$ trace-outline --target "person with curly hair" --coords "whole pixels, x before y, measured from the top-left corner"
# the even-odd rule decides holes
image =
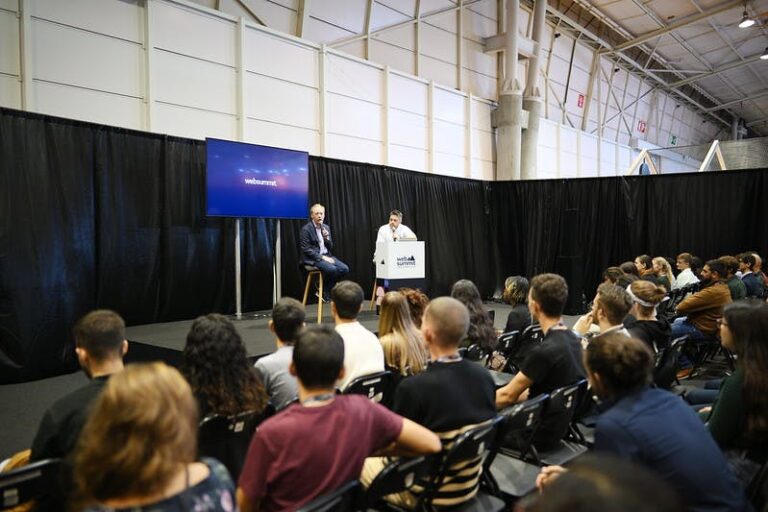
[[[381,305],[378,332],[384,353],[385,365],[391,370],[401,376],[409,376],[419,374],[425,369],[428,355],[420,334],[413,324],[410,316],[407,298],[401,292],[391,291],[384,295]]]
[[[509,313],[504,331],[506,333],[514,331],[522,332],[527,327],[531,324],[531,315],[528,306],[529,281],[524,277],[520,276],[510,276],[505,281],[505,286],[503,294],[503,300],[513,307]]]
[[[456,299],[467,307],[470,315],[470,322],[469,329],[465,337],[460,346],[467,347],[477,344],[483,349],[484,353],[490,353],[496,348],[497,342],[496,332],[492,321],[488,313],[483,306],[479,291],[475,284],[469,280],[463,279],[458,281],[453,285],[450,296]]]
[[[408,302],[409,310],[412,321],[417,330],[421,328],[423,315],[430,298],[419,289],[407,288],[401,288],[399,291],[405,296]]]
[[[162,363],[156,362],[147,364],[134,364],[111,377],[94,406],[81,434],[75,453],[73,478],[75,490],[71,510],[92,512],[123,511],[179,512],[188,510],[235,511],[235,488],[226,468],[213,458],[196,462],[198,411],[189,385],[177,370]]]
[[[249,411],[261,412],[267,404],[267,395],[254,367],[248,363],[245,346],[233,323],[221,314],[209,314],[197,318],[193,323],[189,332],[183,352],[181,370],[190,384],[199,404],[202,418],[214,414],[227,416]]]

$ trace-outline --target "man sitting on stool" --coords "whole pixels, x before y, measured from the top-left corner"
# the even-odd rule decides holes
[[[330,291],[338,280],[349,272],[349,267],[339,259],[330,255],[334,245],[330,233],[330,227],[323,223],[325,212],[324,206],[320,204],[314,204],[310,210],[311,220],[300,229],[300,246],[302,253],[302,264],[318,268],[322,273],[324,280],[324,296],[319,299],[327,301],[330,299]]]

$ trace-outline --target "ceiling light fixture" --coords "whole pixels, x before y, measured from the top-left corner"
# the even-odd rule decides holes
[[[767,46],[763,53],[760,57],[761,60],[768,60],[768,48]]]
[[[754,25],[755,24],[755,20],[749,17],[749,15],[746,9],[747,8],[745,8],[741,22],[738,24],[739,28],[748,28]]]

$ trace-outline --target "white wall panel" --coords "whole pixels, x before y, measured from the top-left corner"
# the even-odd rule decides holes
[[[328,94],[328,102],[330,115],[328,117],[328,131],[337,134],[343,134],[378,141],[382,141],[382,106],[334,94]]]
[[[160,133],[165,133],[182,137],[197,139],[203,139],[207,137],[235,140],[237,136],[236,123],[236,118],[232,115],[200,110],[184,107],[159,103],[155,106],[154,131]]]
[[[248,117],[271,121],[314,130],[319,124],[319,95],[316,89],[279,80],[274,78],[248,73],[246,77],[245,92],[245,112]]]
[[[474,11],[475,4],[469,8],[464,10],[463,28],[465,37],[482,44],[483,38],[492,36],[497,33],[497,22],[495,18],[490,18]]]
[[[453,88],[455,88],[457,84],[456,69],[455,65],[446,63],[432,58],[422,54],[421,61],[421,76],[429,80],[433,80],[437,83]]]
[[[482,160],[472,158],[472,170],[470,178],[491,181],[495,180],[495,167],[493,161]]]
[[[494,161],[493,144],[493,134],[487,131],[472,129],[472,144],[471,153],[473,158],[492,162]]]
[[[235,35],[236,25],[231,21],[205,14],[196,10],[180,8],[178,5],[155,2],[152,10],[153,22],[163,29],[153,33],[153,43],[155,47],[231,66],[235,65]],[[205,37],[200,36],[205,33]]]
[[[371,53],[376,61],[389,66],[394,69],[408,73],[413,73],[415,66],[415,60],[413,52],[393,45],[374,39],[371,42]]]
[[[390,147],[389,162],[389,166],[425,172],[428,172],[429,158],[427,151],[398,145],[393,143]]]
[[[380,28],[396,24],[411,19],[410,17],[402,13],[402,6],[398,4],[398,10],[393,9],[381,2],[378,1],[374,3],[371,20],[371,29],[376,30]],[[413,12],[412,10],[408,12]]]
[[[141,129],[143,125],[143,105],[140,99],[92,90],[44,82],[34,82],[32,86],[32,99],[36,112],[57,116],[135,129]]]
[[[466,115],[466,104],[467,98],[463,95],[436,87],[434,90],[434,115],[436,119],[443,120],[458,124],[464,124]]]
[[[291,126],[282,125],[264,121],[247,119],[245,129],[245,136],[244,140],[251,143],[281,147],[297,150],[306,151],[312,154],[320,154],[319,141],[319,133],[315,130],[302,129]]]
[[[428,148],[428,119],[421,115],[394,109],[390,109],[390,126],[389,130],[390,136],[390,143],[395,144],[412,147],[426,149]]]
[[[232,114],[236,113],[236,73],[234,69],[222,65],[157,50],[154,57],[153,72],[155,97],[156,101]]]
[[[336,55],[329,54],[326,60],[327,68],[326,72],[328,78],[327,87],[328,91],[339,93],[353,98],[357,98],[376,103],[382,103],[383,75],[382,70],[359,62]]]
[[[423,43],[421,50],[422,54],[450,64],[456,64],[457,60],[456,43],[456,38],[455,29],[452,34],[427,22],[422,22],[421,27],[422,32],[421,35]]]
[[[318,65],[319,59],[317,49],[279,38],[270,34],[248,27],[245,33],[245,67],[249,71],[270,76],[291,82],[312,86],[318,86]]]
[[[18,21],[14,13],[0,10],[0,73],[18,76],[20,72],[19,55],[19,30]]]
[[[95,0],[73,0],[61,1],[27,0],[32,16],[91,31],[135,42],[141,42],[144,36],[143,25],[143,8],[138,0],[113,1]]]
[[[434,136],[435,144],[435,150],[445,153],[463,156],[465,155],[465,145],[466,129],[462,126],[436,119],[434,127],[435,132]]]
[[[408,111],[426,116],[428,113],[428,84],[391,73],[389,86],[390,88],[390,98],[389,103],[390,107]]]
[[[278,1],[270,1],[248,2],[249,7],[265,22],[267,26],[274,30],[293,35],[296,27],[296,13],[293,8],[297,3],[293,0],[288,2]],[[217,0],[220,5],[220,10],[238,16],[242,16],[247,20],[251,20],[251,15],[234,0]],[[203,0],[208,2],[213,9],[217,1],[209,0]]]
[[[21,89],[19,80],[15,77],[3,75],[0,75],[0,106],[18,109],[22,109],[21,100]]]
[[[365,59],[365,48],[366,46],[364,41],[358,40],[359,41],[354,41],[344,45],[339,45],[336,49],[347,54],[361,59]],[[371,55],[370,57],[371,61],[376,60],[378,63],[378,59]]]
[[[63,26],[40,20],[32,20],[32,66],[34,78],[137,97],[143,96],[140,75],[143,63],[143,52],[140,46],[136,44]]]
[[[466,161],[463,157],[435,151],[434,156],[434,168],[435,172],[443,175],[461,177],[465,177],[465,171]]]
[[[321,43],[325,43],[341,39],[347,37],[355,35],[355,32],[338,27],[324,21],[316,18],[310,15],[307,20],[304,26],[304,38]]]
[[[0,8],[5,9],[10,11],[14,11],[14,12],[18,10],[18,0],[0,0]]]
[[[327,142],[327,157],[378,164],[383,164],[383,148],[381,142],[372,141],[343,135],[333,134],[329,134]]]
[[[409,24],[403,27],[386,31],[373,36],[373,40],[379,40],[406,49],[413,51],[415,50],[416,31],[414,25]]]

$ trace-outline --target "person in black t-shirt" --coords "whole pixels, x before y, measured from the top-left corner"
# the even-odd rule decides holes
[[[582,360],[582,351],[579,338],[560,321],[568,293],[567,283],[561,276],[554,274],[541,274],[532,279],[528,303],[534,320],[540,324],[544,337],[541,343],[530,351],[520,370],[510,382],[496,392],[496,406],[500,409],[543,393],[549,393],[558,388],[575,383],[586,376]],[[538,448],[546,450],[557,444],[562,436],[552,428],[559,418],[545,415],[534,439],[534,443]]]

